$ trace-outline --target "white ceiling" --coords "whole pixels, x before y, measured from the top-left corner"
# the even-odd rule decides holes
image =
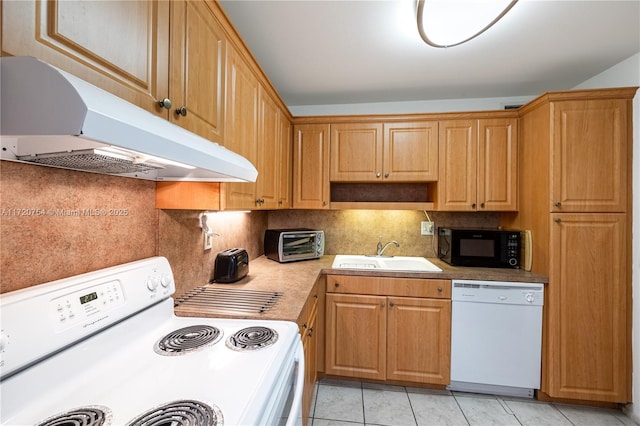
[[[432,48],[422,41],[415,26],[415,0],[257,0],[220,0],[221,5],[284,101],[288,106],[344,104],[425,100],[536,96],[546,91],[569,89],[640,51],[640,0],[618,1],[568,1],[520,0],[508,14],[492,28],[477,38],[463,45],[446,49]]]

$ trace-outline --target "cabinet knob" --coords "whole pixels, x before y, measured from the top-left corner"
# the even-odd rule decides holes
[[[438,287],[437,290],[440,294],[441,293],[443,292],[443,288],[442,287]]]
[[[393,302],[391,300],[389,303],[389,307],[391,307],[391,308],[395,306]]]
[[[476,207],[476,203],[472,203],[471,206],[471,207],[475,209]]]
[[[305,330],[308,326],[306,322],[303,324],[303,328],[305,328]]]
[[[376,177],[379,178],[381,177],[381,173],[379,171],[377,174],[376,172]]]
[[[485,208],[485,203],[481,203],[480,206],[481,208]]]
[[[187,108],[183,106],[181,107],[176,109],[176,111],[175,111],[177,115],[183,116],[183,117],[187,115]]]
[[[340,285],[337,281],[334,285],[336,288],[340,286]]]
[[[283,204],[283,200],[281,199],[278,200],[278,205],[282,205]]]
[[[380,305],[381,307],[385,307],[385,303],[383,302],[381,302]]]
[[[168,98],[164,98],[163,100],[159,101],[160,108],[161,107],[166,109],[170,109],[171,107],[171,100]]]
[[[389,172],[385,173],[384,177],[387,178],[389,177],[389,173],[387,173]]]
[[[323,201],[322,204],[324,206],[328,205],[327,204],[327,201]]]
[[[555,205],[554,206],[557,208],[561,208],[562,206],[561,202],[557,202],[553,204]]]
[[[556,218],[555,220],[554,218],[554,222],[557,224],[561,224],[562,220],[560,218]]]

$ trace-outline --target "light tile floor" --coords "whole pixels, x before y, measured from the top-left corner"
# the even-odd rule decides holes
[[[634,421],[619,410],[580,406],[543,403],[536,400],[435,390],[396,386],[391,386],[355,381],[322,380],[317,386],[311,413],[313,426],[346,426],[369,425],[398,426],[492,425],[571,426],[606,426],[637,425]]]

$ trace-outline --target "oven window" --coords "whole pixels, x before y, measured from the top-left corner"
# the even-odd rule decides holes
[[[460,239],[460,256],[467,257],[486,257],[491,258],[495,257],[495,240],[487,239]]]

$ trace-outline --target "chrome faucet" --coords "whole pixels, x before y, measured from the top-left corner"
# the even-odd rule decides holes
[[[389,245],[393,244],[397,247],[401,246],[400,245],[397,241],[393,240],[383,245],[380,240],[379,240],[377,244],[377,256],[381,256],[384,254],[383,253]]]

